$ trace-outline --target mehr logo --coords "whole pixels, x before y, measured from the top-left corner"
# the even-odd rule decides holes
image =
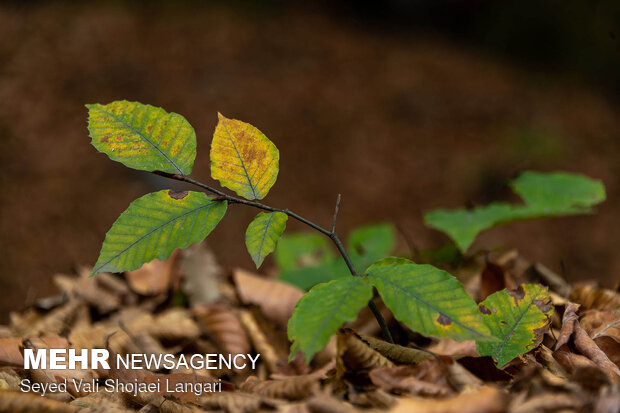
[[[52,370],[81,369],[111,369],[108,363],[109,355],[109,351],[105,349],[83,349],[79,351],[75,349],[24,349],[24,369],[48,369]],[[79,362],[80,366],[76,366]]]

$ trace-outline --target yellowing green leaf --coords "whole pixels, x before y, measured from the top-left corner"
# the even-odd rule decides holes
[[[137,199],[120,216],[107,233],[97,262],[91,274],[92,275],[102,272],[119,272],[137,269],[143,264],[155,258],[165,261],[176,248],[184,248],[193,243],[202,241],[217,225],[226,212],[227,205],[226,201],[216,201],[203,193],[195,192],[163,190],[145,195]]]
[[[106,154],[112,159],[134,169],[149,171],[161,171],[176,174],[187,175],[191,173],[196,153],[196,136],[193,128],[184,117],[175,113],[168,113],[160,108],[135,102],[121,101],[116,101],[106,105],[96,104],[85,105],[89,111],[88,128],[93,145],[97,150]]]
[[[288,324],[288,336],[292,343],[290,358],[292,359],[299,351],[303,351],[306,361],[310,362],[315,353],[321,350],[327,343],[330,337],[337,332],[338,328],[344,323],[355,319],[360,309],[367,304],[372,297],[372,286],[362,277],[348,276],[331,282],[317,285],[299,300],[291,317]]]
[[[384,302],[398,320],[404,323],[412,330],[428,336],[447,337],[460,341],[475,339],[484,340],[493,340],[474,300],[466,293],[462,284],[453,276],[430,265],[420,265],[402,258],[387,258],[377,262],[367,269],[368,279],[377,289]]]
[[[520,354],[528,352],[539,343],[548,325],[553,309],[547,289],[539,285],[529,284],[520,286],[514,293],[503,290],[497,292],[487,297],[479,306],[484,321],[494,336],[501,340],[497,342],[477,342],[478,354],[485,356],[492,356],[500,368]]]
[[[288,217],[285,213],[279,212],[260,212],[249,225],[246,231],[246,247],[258,269],[266,256],[275,250],[278,240],[284,231]]]
[[[279,152],[275,145],[260,131],[250,124],[237,120],[227,118],[218,113],[219,121],[215,131],[211,147],[210,157],[211,161],[211,174],[213,178],[220,181],[221,185],[230,189],[247,199],[251,200],[264,198],[276,180],[279,169]]]

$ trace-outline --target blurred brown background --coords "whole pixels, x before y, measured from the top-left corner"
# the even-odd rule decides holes
[[[217,112],[255,124],[275,142],[281,153],[280,176],[265,202],[293,210],[328,226],[337,192],[344,195],[339,224],[343,235],[354,226],[387,219],[399,225],[419,247],[436,247],[447,240],[442,234],[423,227],[422,212],[439,207],[452,207],[512,198],[504,183],[523,169],[582,171],[605,182],[609,196],[596,215],[521,223],[491,231],[478,239],[476,247],[510,246],[558,271],[563,261],[569,279],[596,279],[611,287],[619,278],[620,155],[618,1],[423,1],[375,2],[180,2],[3,2],[0,6],[0,259],[0,321],[6,319],[10,309],[18,309],[53,291],[49,277],[58,272],[69,272],[77,265],[93,265],[107,229],[132,200],[147,192],[175,185],[149,174],[133,171],[113,162],[89,145],[84,104],[124,99],[153,104],[186,116],[198,134],[198,155],[193,176],[210,183],[208,153]],[[256,212],[235,206],[208,240],[224,266],[253,268],[243,244],[245,226]],[[291,221],[289,230],[302,229]]]

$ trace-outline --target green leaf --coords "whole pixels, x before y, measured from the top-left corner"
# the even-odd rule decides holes
[[[278,240],[284,231],[288,217],[285,213],[279,212],[260,212],[249,225],[246,231],[246,247],[258,269],[266,256],[275,250]]]
[[[396,231],[393,225],[389,223],[382,223],[361,227],[354,230],[348,235],[347,245],[350,252],[354,252],[365,258],[366,264],[364,268],[376,261],[389,255],[395,247],[396,243]]]
[[[547,216],[590,212],[590,207],[604,201],[606,197],[604,186],[601,181],[591,179],[583,175],[563,173],[553,173],[547,174],[532,172],[525,172],[510,183],[513,190],[523,198],[532,215]]]
[[[133,169],[149,171],[161,171],[176,174],[187,175],[191,173],[196,153],[196,137],[194,129],[184,117],[175,113],[168,113],[161,108],[136,102],[116,101],[106,105],[96,104],[86,104],[89,112],[88,128],[93,145],[97,150],[106,154],[113,160],[120,162]]]
[[[427,336],[448,337],[460,341],[473,339],[492,340],[489,329],[484,322],[475,302],[465,291],[463,285],[453,276],[430,265],[419,265],[405,259],[391,257],[381,260],[370,267],[367,271],[369,280],[377,289],[387,307],[392,311],[396,319],[404,323],[411,329]]]
[[[318,284],[334,280],[351,276],[349,269],[343,259],[339,259],[313,266],[294,268],[281,271],[278,275],[277,280],[288,283],[304,290],[308,290]]]
[[[215,130],[210,152],[211,166],[211,172],[213,179],[219,180],[222,186],[229,188],[245,198],[251,200],[264,198],[277,179],[279,168],[279,152],[275,145],[259,130],[250,124],[237,120],[229,119],[218,113],[219,121]]]
[[[430,212],[425,215],[425,222],[427,226],[444,232],[452,238],[457,246],[462,252],[466,252],[479,233],[503,222],[507,222],[517,219],[522,216],[519,213],[520,210],[509,204],[503,203],[494,203],[489,205],[478,207],[472,210],[447,210],[441,209]]]
[[[226,201],[216,201],[199,192],[163,190],[145,195],[137,199],[118,218],[106,235],[98,260],[91,274],[92,275],[102,272],[119,272],[137,269],[143,264],[157,258],[164,261],[176,248],[184,248],[193,243],[202,241],[217,225],[226,212],[227,205]]]
[[[480,206],[470,210],[461,209],[457,210],[435,210],[425,214],[425,221],[426,225],[444,232],[451,237],[462,252],[466,252],[479,233],[495,226],[519,220],[587,213],[591,212],[591,207],[605,200],[605,190],[602,182],[577,174],[561,173],[553,173],[547,174],[530,172],[526,172],[511,182],[512,189],[524,199],[525,205],[515,205],[504,203],[493,203],[486,206]]]
[[[292,359],[299,351],[303,351],[307,363],[309,363],[315,353],[321,350],[327,343],[330,337],[337,332],[338,328],[344,323],[355,319],[360,309],[367,304],[372,297],[372,288],[366,281],[364,277],[357,277],[349,276],[344,278],[318,285],[313,288],[299,300],[291,317],[288,324],[288,336],[292,343],[290,358]]]
[[[483,356],[492,356],[500,368],[519,355],[530,350],[539,343],[545,330],[548,325],[553,309],[547,289],[539,285],[529,284],[521,285],[514,293],[503,290],[497,292],[487,297],[479,306],[484,321],[494,336],[499,338],[500,342],[477,342],[478,353]]]
[[[281,270],[285,270],[308,266],[314,266],[329,262],[334,259],[334,254],[328,240],[324,235],[315,233],[297,233],[299,234],[286,235],[282,236],[277,245],[274,256],[276,264]]]

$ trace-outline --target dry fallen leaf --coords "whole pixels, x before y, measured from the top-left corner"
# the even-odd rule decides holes
[[[319,392],[320,386],[319,378],[314,375],[304,375],[302,376],[290,376],[283,380],[270,380],[260,381],[256,376],[251,376],[240,386],[240,390],[243,391],[257,394],[261,396],[276,398],[282,398],[290,400],[298,400],[306,398]]]
[[[620,310],[610,311],[588,310],[583,315],[580,321],[582,325],[590,337],[594,340],[597,345],[610,359],[615,364],[620,367]]]
[[[286,328],[288,321],[292,314],[298,300],[303,296],[304,292],[297,288],[291,285],[273,280],[269,280],[237,268],[234,272],[234,279],[237,290],[242,303],[258,305],[266,316],[279,324],[282,328]]]
[[[470,392],[465,392],[457,396],[441,399],[406,398],[400,399],[394,408],[389,412],[394,413],[487,413],[504,412],[507,404],[507,397],[505,393],[495,387],[487,386],[483,386],[478,390]]]
[[[370,347],[375,350],[396,364],[415,364],[432,357],[432,353],[425,351],[393,344],[370,336],[354,333],[356,337],[366,343]],[[347,331],[347,329],[343,329],[343,331]]]
[[[614,311],[620,309],[620,293],[612,290],[604,289],[589,285],[585,285],[580,287],[573,289],[569,296],[571,300],[582,305],[586,309],[593,309]]]
[[[337,339],[337,368],[339,377],[345,376],[352,380],[356,375],[358,379],[364,380],[371,370],[382,367],[394,367],[394,363],[377,351],[370,347],[367,343],[357,336],[353,330],[349,329],[341,329],[338,334]]]
[[[256,412],[262,409],[270,410],[275,408],[280,402],[263,397],[257,395],[239,392],[233,392],[229,393],[218,393],[207,396],[200,399],[199,404],[203,407],[209,410],[222,410],[226,412],[234,413],[238,412],[249,413]]]
[[[81,409],[66,403],[46,397],[42,397],[33,393],[25,393],[20,391],[4,390],[0,390],[0,412],[15,413],[70,413],[77,412]]]
[[[241,322],[236,314],[230,309],[214,305],[197,307],[193,311],[199,321],[206,329],[209,335],[213,336],[216,343],[223,352],[230,354],[245,354],[250,352],[251,348],[250,342]]]
[[[132,290],[139,294],[147,296],[157,295],[169,291],[172,286],[173,282],[176,277],[178,259],[180,254],[179,250],[175,250],[169,258],[164,261],[155,259],[142,265],[139,269],[125,272],[125,276]]]
[[[6,366],[23,367],[23,356],[19,348],[22,346],[22,339],[14,337],[12,338],[0,338],[0,367]]]
[[[223,276],[223,272],[217,261],[215,256],[211,250],[207,248],[204,243],[197,243],[181,251],[181,270],[183,274],[183,290],[187,295],[190,307],[210,304],[216,301],[220,296],[220,284]]]
[[[438,384],[420,379],[416,376],[420,373],[412,366],[400,366],[396,367],[390,367],[378,368],[371,371],[369,375],[373,383],[386,391],[407,394],[425,396],[446,396],[454,393],[452,390],[444,384]]]

